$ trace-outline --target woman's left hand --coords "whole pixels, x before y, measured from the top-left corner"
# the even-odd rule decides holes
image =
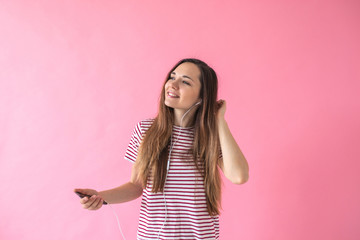
[[[217,116],[218,120],[220,120],[224,119],[224,117],[226,110],[226,101],[222,99],[221,99],[217,101]]]

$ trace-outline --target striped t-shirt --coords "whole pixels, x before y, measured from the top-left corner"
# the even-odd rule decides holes
[[[193,160],[193,156],[188,152],[192,147],[194,136],[194,127],[185,127],[181,128],[174,125],[172,137],[173,148],[171,152],[170,165],[164,189],[164,194],[161,192],[155,193],[151,192],[152,186],[152,181],[148,182],[146,187],[143,191],[137,235],[137,240],[152,239],[169,239],[173,240],[184,239],[219,239],[219,216],[210,216],[207,211],[206,199],[203,178],[197,169]],[[140,144],[146,132],[152,124],[153,119],[147,119],[139,122],[135,127],[128,147],[125,154],[125,159],[130,161],[135,162]]]

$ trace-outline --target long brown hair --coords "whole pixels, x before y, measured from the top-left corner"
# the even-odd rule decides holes
[[[182,63],[187,62],[196,64],[200,71],[200,83],[201,81],[200,96],[202,102],[196,111],[194,117],[194,126],[195,132],[192,152],[196,166],[204,178],[204,182],[207,204],[207,210],[211,216],[220,214],[221,200],[221,179],[219,171],[219,162],[220,148],[216,115],[217,111],[217,95],[218,83],[217,76],[214,70],[201,60],[190,58],[180,60],[168,73],[164,84],[161,93],[158,113],[151,126],[146,133],[140,146],[136,166],[138,174],[138,179],[145,187],[150,176],[153,181],[152,192],[156,192],[163,191],[167,172],[167,162],[168,150],[174,122],[174,113],[173,109],[165,105],[165,90],[164,86],[169,79],[172,72]]]

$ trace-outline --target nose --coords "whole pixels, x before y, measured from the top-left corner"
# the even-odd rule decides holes
[[[179,85],[179,79],[174,79],[176,80],[170,80],[168,81],[169,85],[169,87],[176,89],[178,89]]]

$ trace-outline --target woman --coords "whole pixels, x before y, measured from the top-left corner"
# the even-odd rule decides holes
[[[94,210],[99,209],[103,204],[104,200],[110,204],[130,201],[142,196],[137,239],[219,239],[219,222],[221,190],[221,182],[219,168],[223,171],[225,177],[235,184],[245,183],[248,179],[249,166],[246,160],[230,131],[224,117],[227,103],[223,100],[217,101],[217,90],[218,86],[216,72],[205,63],[197,59],[183,59],[176,64],[168,74],[161,93],[158,116],[154,119],[140,121],[135,128],[124,158],[134,163],[132,169],[130,181],[116,188],[99,192],[91,189],[75,189],[75,190],[93,197],[79,200],[85,209]]]

